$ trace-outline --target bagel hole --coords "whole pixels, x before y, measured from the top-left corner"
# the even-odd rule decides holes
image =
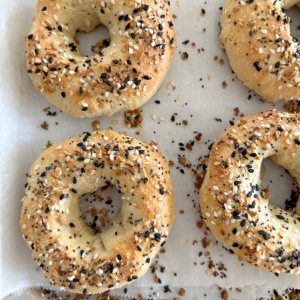
[[[299,42],[300,40],[300,21],[297,20],[299,20],[300,12],[299,8],[296,5],[284,12],[290,19],[290,33],[293,38]]]
[[[294,179],[289,173],[286,169],[272,161],[272,160],[268,158],[263,161],[261,173],[262,177],[261,176],[262,182],[260,186],[264,190],[270,195],[269,203],[273,205],[279,207],[283,209],[294,209],[299,195],[298,189]]]
[[[121,208],[122,204],[121,196],[117,188],[113,185],[109,184],[105,186],[100,188],[93,193],[89,193],[82,195],[79,199],[79,205],[81,210],[81,214],[80,216],[84,221],[88,227],[90,227],[95,234],[100,232],[109,227],[117,215],[117,214]]]
[[[90,57],[95,55],[96,54],[100,54],[103,49],[108,47],[110,44],[110,37],[109,30],[104,25],[100,25],[95,28],[95,29],[88,33],[84,32],[77,31],[76,35],[75,36],[75,40],[83,55],[84,56]]]

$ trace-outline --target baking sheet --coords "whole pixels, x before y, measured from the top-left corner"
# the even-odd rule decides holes
[[[198,189],[194,187],[195,179],[190,173],[200,162],[198,158],[209,154],[208,147],[229,124],[229,120],[239,119],[241,113],[248,115],[271,108],[284,109],[282,102],[275,105],[263,101],[234,77],[218,39],[221,0],[199,1],[188,0],[172,2],[173,13],[178,17],[174,20],[178,36],[177,52],[172,66],[164,83],[152,99],[141,108],[144,117],[143,128],[131,129],[125,127],[123,114],[113,116],[88,119],[77,119],[64,114],[54,107],[35,89],[26,71],[24,48],[24,35],[28,33],[35,8],[35,1],[0,0],[1,69],[2,75],[0,79],[0,158],[0,217],[1,221],[0,234],[0,297],[19,289],[41,285],[49,287],[49,283],[30,256],[30,250],[22,239],[19,224],[22,198],[27,171],[49,141],[53,144],[84,131],[92,131],[91,121],[99,120],[103,130],[111,127],[117,131],[124,131],[133,136],[139,131],[138,137],[146,142],[155,141],[168,160],[176,162],[171,171],[175,194],[175,221],[168,241],[165,247],[166,252],[159,255],[154,261],[159,267],[153,274],[150,269],[145,276],[134,283],[128,290],[136,291],[145,290],[144,296],[149,296],[161,289],[160,297],[169,299],[177,295],[180,288],[209,288],[213,285],[225,287],[241,287],[250,286],[270,288],[277,287],[300,287],[299,275],[275,275],[271,273],[256,270],[239,262],[234,255],[230,255],[214,238],[210,233],[205,237],[205,227],[199,230],[196,224],[200,219],[198,199]],[[292,186],[292,179],[281,168],[270,162],[266,162],[267,170],[263,186],[272,183],[271,202],[283,206],[285,200],[289,198]],[[87,35],[80,37],[88,50],[88,40],[95,42],[95,38]],[[181,165],[178,160],[183,156],[187,159],[186,163],[193,165],[190,169]],[[201,241],[204,237],[212,244],[204,249]],[[194,136],[202,132],[202,142],[198,143]],[[124,295],[124,288],[112,292],[117,295]],[[187,61],[180,58],[183,51],[189,55]],[[194,143],[192,151],[186,149],[186,143]],[[40,125],[46,121],[49,130],[43,130]],[[45,107],[51,112],[56,112],[56,116],[48,116]],[[214,270],[208,268],[210,260],[215,265]],[[161,284],[155,283],[155,273],[161,281]],[[239,107],[239,115],[235,116],[234,108]],[[218,275],[214,278],[213,271],[217,271]],[[189,125],[183,125],[183,120],[187,121]]]

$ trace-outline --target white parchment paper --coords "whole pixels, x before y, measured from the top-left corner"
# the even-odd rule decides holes
[[[273,290],[268,290],[268,288],[264,286],[245,286],[242,290],[230,289],[226,289],[228,296],[228,299],[232,300],[249,299],[253,300],[254,299],[266,300],[275,295]],[[36,288],[32,288],[16,292],[7,296],[2,300],[20,300],[18,299],[27,300],[52,299],[56,299],[60,296],[61,297],[69,297],[66,299],[72,300],[76,300],[76,296],[71,296],[70,293],[52,291],[46,295],[45,295],[41,289]],[[225,289],[221,289],[216,286],[211,287],[203,288],[186,288],[186,293],[184,297],[186,299],[201,299],[217,300],[221,299],[221,294]],[[135,298],[138,294],[143,295],[144,293],[144,289],[136,289],[130,288],[126,295],[118,296],[117,300],[126,300]],[[287,298],[290,291],[281,290],[280,287],[276,289],[277,294],[286,298]],[[158,291],[157,296],[153,299],[168,300],[168,295],[163,294],[161,296]],[[93,295],[88,297],[89,300],[97,300],[97,295]]]
[[[175,221],[168,241],[165,247],[167,253],[160,253],[159,258],[155,259],[160,267],[165,267],[163,273],[160,268],[155,272],[161,281],[161,285],[154,282],[154,274],[149,271],[145,276],[134,283],[128,290],[134,292],[144,290],[144,296],[153,296],[156,290],[161,289],[160,297],[166,299],[178,295],[178,288],[208,288],[215,284],[224,287],[239,287],[250,286],[270,288],[275,287],[285,288],[290,287],[300,288],[300,277],[295,275],[275,275],[271,273],[256,270],[239,262],[234,255],[230,255],[220,244],[215,247],[216,241],[210,233],[205,237],[214,245],[204,249],[201,242],[204,237],[205,228],[200,229],[195,225],[200,219],[198,208],[198,191],[194,186],[194,178],[190,174],[191,170],[179,164],[178,160],[179,156],[185,156],[194,169],[199,163],[198,158],[209,154],[208,147],[229,124],[229,120],[236,118],[233,109],[238,106],[240,113],[247,115],[272,108],[284,109],[282,102],[275,105],[262,101],[244,86],[238,79],[234,79],[225,53],[223,53],[218,39],[220,10],[224,0],[184,0],[180,2],[173,1],[172,5],[178,37],[177,51],[174,62],[164,83],[157,93],[142,109],[144,117],[143,128],[133,129],[126,129],[122,114],[108,118],[76,119],[65,114],[49,104],[45,98],[35,89],[26,71],[24,48],[24,35],[28,33],[35,8],[36,1],[0,0],[0,51],[1,55],[0,98],[0,236],[0,297],[19,289],[41,285],[49,287],[49,283],[30,256],[30,250],[22,239],[19,224],[22,197],[26,180],[25,174],[48,142],[55,143],[86,131],[92,131],[91,122],[97,119],[101,122],[101,129],[107,129],[111,126],[115,131],[126,131],[133,136],[138,129],[140,139],[149,142],[153,140],[159,143],[159,148],[168,159],[176,163],[171,169],[175,193]],[[272,184],[271,201],[282,206],[289,197],[292,186],[292,179],[279,167],[267,161],[267,172],[263,185]],[[208,261],[212,260],[218,273],[217,277],[207,275]],[[91,36],[86,35],[82,40],[82,47],[89,50]],[[55,117],[47,116],[43,109],[47,108],[58,113]],[[185,148],[185,143],[195,141],[192,152]],[[194,137],[201,131],[203,143],[198,144]],[[181,52],[188,52],[188,60],[181,60]],[[45,121],[49,124],[48,130],[43,130],[40,125]],[[125,292],[123,288],[112,292],[120,296]],[[223,264],[228,271],[217,270]],[[164,286],[169,286],[170,291],[164,293]],[[180,143],[184,143],[185,150],[180,150]],[[189,121],[187,126],[182,124],[183,119]],[[172,81],[174,88],[167,88]],[[118,124],[113,125],[113,120],[117,120]],[[170,121],[173,115],[176,121]],[[225,64],[219,63],[221,58]]]

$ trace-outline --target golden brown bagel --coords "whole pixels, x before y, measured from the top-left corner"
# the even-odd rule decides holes
[[[299,116],[274,110],[270,110],[265,112],[256,114],[237,121],[234,125],[228,128],[213,145],[205,179],[200,192],[200,200],[201,210],[206,223],[216,238],[223,242],[225,246],[237,255],[239,260],[259,269],[285,273],[300,273],[300,205],[296,210],[298,214],[284,210],[270,204],[267,198],[260,188],[260,172],[263,159],[269,157],[277,163],[287,169],[300,185],[300,123]]]
[[[266,0],[226,0],[225,4],[222,10],[222,14],[220,22],[221,29],[220,40],[224,45],[232,68],[240,80],[248,87],[252,89],[264,98],[272,103],[282,100],[300,100],[300,79],[299,72],[300,60],[299,56],[300,50],[299,43],[293,39],[290,33],[289,18],[281,11],[287,9],[300,2],[293,0],[278,1]]]
[[[147,0],[106,0],[100,1],[92,0],[61,0],[57,1],[43,0],[38,0],[35,17],[30,30],[30,34],[26,38],[27,65],[29,74],[36,88],[54,105],[63,111],[75,117],[91,117],[99,115],[109,116],[117,112],[136,109],[150,99],[162,83],[171,65],[175,53],[176,35],[168,0],[151,1]],[[111,40],[110,46],[104,49],[101,54],[90,57],[83,57],[79,47],[77,47],[74,37],[77,31],[89,32],[101,24],[109,29]]]
[[[111,131],[102,131],[70,138],[47,149],[32,166],[28,176],[20,222],[24,238],[28,245],[33,251],[31,255],[47,276],[51,283],[73,292],[86,294],[99,293],[128,284],[140,277],[148,270],[152,259],[167,239],[173,222],[174,204],[172,184],[167,162],[163,155],[158,151],[155,143],[147,144],[134,138]],[[122,194],[123,204],[121,209],[110,227],[95,235],[80,216],[79,197],[86,193],[91,193],[108,183],[115,184]]]

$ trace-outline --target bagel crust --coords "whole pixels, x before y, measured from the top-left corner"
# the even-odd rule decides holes
[[[33,165],[28,175],[20,223],[24,238],[32,252],[32,256],[51,283],[73,292],[87,294],[99,293],[129,284],[147,272],[153,258],[166,241],[172,225],[174,212],[174,201],[172,184],[167,162],[161,153],[157,150],[156,143],[147,144],[134,138],[111,131],[101,131],[70,138],[47,149]],[[120,211],[110,227],[96,234],[80,219],[79,197],[84,194],[94,192],[109,183],[114,184],[122,195],[123,203]]]
[[[204,181],[200,191],[200,204],[203,217],[211,231],[217,239],[223,242],[224,246],[237,255],[239,260],[259,269],[280,273],[300,273],[300,241],[299,237],[300,225],[300,208],[298,204],[295,212],[287,211],[269,204],[268,195],[260,189],[260,172],[263,159],[269,157],[277,163],[287,169],[296,180],[298,185],[300,181],[300,123],[299,116],[274,110],[270,110],[244,118],[238,121],[232,126],[226,129],[219,139],[215,141],[211,150],[209,163]]]
[[[152,97],[162,83],[171,65],[175,53],[176,43],[176,34],[173,22],[169,1],[165,0],[152,1],[148,0],[105,0],[101,1],[91,0],[37,0],[36,13],[29,34],[25,39],[28,72],[36,88],[54,105],[66,113],[76,117],[110,116],[115,113],[128,110],[133,110],[141,106]],[[92,57],[84,57],[76,44],[75,37],[76,31],[90,32],[99,25],[107,26],[111,39],[110,45],[99,54]]]
[[[300,78],[299,74],[300,60],[299,56],[300,50],[299,44],[290,34],[289,18],[281,11],[287,9],[299,2],[294,0],[277,1],[267,0],[249,0],[245,1],[233,0],[226,0],[224,7],[223,6],[220,22],[221,29],[220,40],[224,45],[227,54],[232,68],[238,77],[245,85],[259,94],[265,99],[273,103],[282,100],[300,100]]]

